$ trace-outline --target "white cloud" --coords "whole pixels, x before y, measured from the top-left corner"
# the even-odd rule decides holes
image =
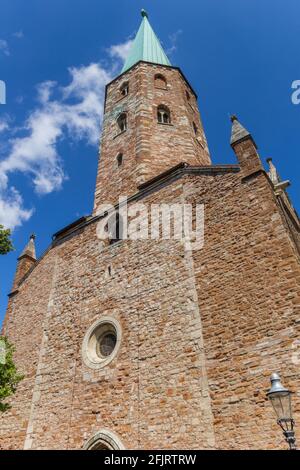
[[[124,62],[127,58],[134,40],[129,39],[129,40],[124,43],[118,45],[114,45],[109,48],[108,50],[111,57],[119,59]]]
[[[14,32],[12,35],[18,39],[22,39],[24,36],[24,34],[22,30],[21,30]]]
[[[16,97],[15,100],[17,104],[22,104],[24,100],[24,97],[21,95],[20,95]]]
[[[166,51],[167,55],[171,55],[175,52],[176,52],[178,45],[178,40],[179,36],[184,32],[181,30],[177,30],[176,32],[170,35],[169,36],[170,44],[171,44],[169,48]]]
[[[11,187],[9,191],[7,191],[4,197],[0,194],[0,224],[5,226],[7,228],[13,229],[29,219],[34,211],[30,210],[23,209],[23,201],[21,196],[15,188]]]
[[[9,126],[7,120],[3,118],[1,118],[0,121],[0,133],[5,131],[9,129]]]
[[[9,151],[2,155],[0,146],[0,223],[12,229],[26,221],[31,216],[32,210],[24,209],[22,197],[16,189],[9,186],[9,176],[16,172],[25,174],[31,178],[35,192],[41,195],[60,189],[66,177],[63,167],[63,161],[58,151],[58,144],[63,139],[67,139],[70,143],[82,140],[91,145],[97,145],[99,138],[105,92],[105,85],[113,78],[110,70],[105,70],[99,63],[93,63],[87,66],[69,68],[70,80],[68,86],[60,86],[57,82],[47,81],[39,84],[37,88],[37,105],[30,113],[23,126],[16,129],[11,129],[11,138],[9,142]],[[0,127],[3,131],[8,129],[7,123],[0,121]],[[114,64],[111,65],[114,70]]]
[[[0,39],[0,53],[1,51],[4,55],[9,56],[10,54],[10,53],[7,41],[2,39]]]

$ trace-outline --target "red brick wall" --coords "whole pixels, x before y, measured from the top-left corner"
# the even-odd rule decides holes
[[[214,442],[209,397],[205,373],[200,321],[196,304],[192,299],[196,289],[191,281],[189,262],[185,258],[182,244],[178,242],[124,242],[100,251],[95,224],[91,224],[84,232],[50,251],[38,267],[56,260],[56,276],[47,298],[48,306],[40,304],[32,307],[36,318],[42,317],[46,340],[41,343],[38,379],[35,383],[33,407],[31,411],[31,428],[27,435],[27,448],[82,448],[84,442],[100,429],[106,428],[118,434],[126,448],[197,448],[200,444],[204,448],[213,448]],[[115,360],[102,370],[96,371],[90,369],[82,363],[81,348],[85,332],[95,320],[109,314],[120,321],[123,332],[121,348]],[[37,276],[34,271],[22,285],[15,299],[14,314],[8,320],[8,329],[11,322],[16,324],[24,313],[23,304],[24,298],[41,284],[51,285],[51,276]],[[9,413],[4,419],[6,432],[0,426],[3,447],[11,445],[7,435],[13,435],[18,430],[18,424]],[[157,202],[162,199],[166,201],[181,197],[182,188],[180,183],[172,192],[158,193],[151,198]],[[31,336],[24,337],[17,332],[13,338],[18,349],[33,341]],[[24,407],[24,400],[17,405],[25,409],[27,419],[31,404],[29,398]],[[21,442],[12,441],[14,446],[21,446]],[[111,266],[112,276],[108,276],[108,266]],[[33,391],[31,383],[26,396]]]
[[[125,241],[101,250],[94,222],[50,251],[20,287],[19,292],[11,301],[5,329],[17,347],[16,359],[27,376],[12,403],[13,409],[2,418],[0,429],[1,447],[22,447],[27,429],[26,448],[79,448],[100,429],[105,428],[117,433],[126,448],[170,449],[221,448],[286,448],[282,436],[265,396],[271,372],[280,372],[286,386],[299,390],[299,365],[292,362],[293,343],[299,336],[299,261],[276,202],[272,188],[263,173],[243,182],[240,174],[187,176],[148,196],[142,203],[181,202],[205,203],[205,242],[203,250],[186,253],[182,244],[174,241]],[[119,320],[124,333],[118,356],[106,367],[98,371],[91,370],[82,362],[81,347],[85,333],[94,320],[108,314]],[[300,417],[300,402],[298,394],[294,397],[296,422]]]
[[[215,436],[217,448],[233,449],[238,448],[287,448],[265,394],[270,385],[269,378],[272,372],[279,372],[286,386],[298,392],[294,398],[296,421],[300,419],[300,407],[299,392],[300,388],[299,363],[292,358],[299,349],[296,342],[300,331],[299,315],[300,311],[300,268],[298,256],[270,184],[265,175],[261,173],[245,181],[235,176],[228,176],[192,179],[185,190],[193,202],[201,200],[205,205],[205,243],[203,251],[193,253],[207,364],[208,378],[213,407]]]
[[[20,288],[20,292],[10,299],[2,331],[16,347],[14,358],[18,366],[18,371],[26,376],[19,384],[16,395],[11,399],[12,409],[1,416],[0,429],[0,448],[11,449],[23,449],[30,413],[34,384],[38,379],[37,374],[37,369],[40,359],[44,323],[47,312],[48,305],[53,279],[54,265],[52,255],[45,258],[34,270]],[[49,334],[46,328],[45,335]]]
[[[22,280],[24,277],[34,265],[36,261],[28,255],[24,255],[18,259],[18,261],[16,273],[12,289],[12,292],[16,290],[17,289],[19,284]]]

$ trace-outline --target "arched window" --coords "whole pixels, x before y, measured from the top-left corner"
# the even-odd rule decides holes
[[[129,82],[125,82],[120,88],[120,93],[122,97],[124,97],[128,95],[129,93]]]
[[[123,154],[121,153],[120,152],[117,156],[116,161],[117,159],[117,165],[118,167],[122,166],[123,162]]]
[[[198,128],[195,123],[196,122],[193,122],[193,126],[194,132],[197,137],[198,134]]]
[[[118,118],[117,121],[118,127],[120,132],[123,132],[127,130],[127,117],[126,113],[122,113]]]
[[[121,215],[117,211],[109,220],[107,224],[107,229],[109,236],[109,243],[110,245],[114,244],[123,239],[123,221]]]
[[[154,78],[155,87],[165,89],[167,88],[167,82],[164,76],[160,74],[156,74]]]
[[[158,123],[163,124],[171,124],[171,118],[170,111],[166,106],[160,105],[157,109],[157,117]]]

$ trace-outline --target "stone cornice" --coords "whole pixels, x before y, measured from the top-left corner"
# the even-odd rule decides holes
[[[187,175],[206,176],[212,176],[233,173],[240,173],[240,165],[223,165],[199,166],[189,166],[187,163],[183,162],[142,184],[138,187],[139,191],[127,199],[127,203],[129,203],[142,199],[151,193],[158,191],[174,181]],[[54,244],[86,226],[102,218],[107,216],[107,212],[99,215],[83,217],[54,234],[52,238]],[[114,209],[118,208],[120,204],[115,204]]]

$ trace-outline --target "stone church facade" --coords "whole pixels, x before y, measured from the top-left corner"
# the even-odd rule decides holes
[[[20,255],[2,332],[16,345],[15,361],[25,376],[11,402],[12,408],[0,417],[0,449],[261,449],[286,448],[265,394],[271,372],[281,372],[285,385],[299,389],[294,398],[295,420],[300,423],[300,385],[297,352],[300,328],[300,241],[299,220],[286,192],[287,182],[281,181],[271,160],[268,173],[264,168],[253,137],[233,115],[231,145],[237,159],[236,165],[216,165],[212,164],[198,108],[196,94],[179,68],[170,65],[143,11],[142,23],[122,73],[107,86],[101,148],[93,214],[82,218],[56,233],[48,250],[36,260],[34,236]],[[109,219],[110,211],[101,211],[101,204],[109,202],[119,208],[119,196],[128,196],[128,209],[138,202],[149,208],[155,204],[202,205],[204,209],[204,243],[201,249],[191,249],[181,239],[126,239],[100,240],[97,231],[98,224]]]

